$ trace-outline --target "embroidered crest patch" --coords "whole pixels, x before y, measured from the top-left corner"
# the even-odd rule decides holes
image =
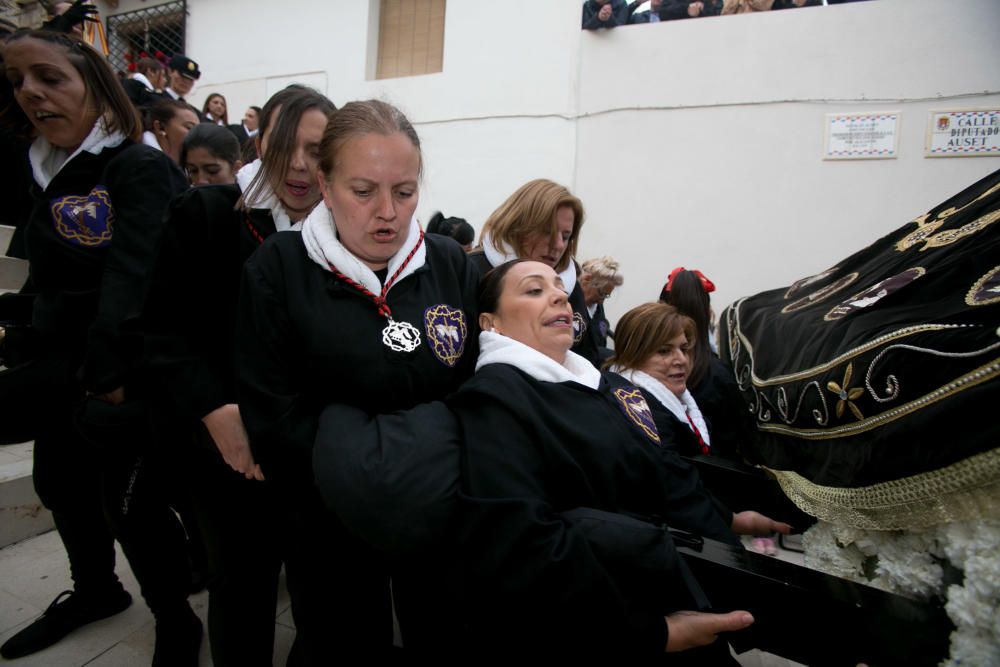
[[[912,282],[926,273],[926,269],[922,267],[913,267],[883,280],[858,293],[834,307],[823,317],[825,321],[834,321],[840,319],[855,311],[871,307],[877,302]]]
[[[573,341],[574,345],[579,344],[587,328],[587,325],[580,313],[574,312],[573,317]]]
[[[659,446],[661,441],[650,409],[640,390],[636,388],[619,387],[613,393],[625,415],[629,420],[641,429],[646,436]]]
[[[461,310],[453,308],[445,304],[439,304],[426,309],[424,315],[426,337],[435,356],[449,367],[454,367],[464,352],[464,346],[468,333],[468,329],[465,313]]]
[[[965,300],[968,305],[973,306],[978,306],[991,304],[1000,302],[1000,266],[996,266],[980,278],[972,287],[967,294]]]
[[[91,248],[103,247],[111,243],[115,217],[107,189],[99,184],[86,196],[66,196],[53,199],[50,204],[54,229],[61,237],[75,245]]]
[[[853,272],[828,285],[813,292],[785,306],[781,311],[785,314],[801,310],[826,299],[828,297],[854,282],[858,277],[858,272]]]
[[[814,284],[827,278],[835,273],[840,267],[834,267],[820,273],[798,280],[789,287],[784,296],[784,299],[788,299],[794,294],[799,291],[804,287]]]

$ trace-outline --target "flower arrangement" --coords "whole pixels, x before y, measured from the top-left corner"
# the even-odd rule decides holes
[[[950,657],[942,663],[942,667],[957,667],[961,665],[1000,665],[1000,520],[978,520],[942,524],[922,530],[882,531],[860,529],[819,522],[804,534],[805,563],[808,567],[909,597],[928,598],[936,596],[947,600],[945,610],[957,628],[950,637]],[[945,567],[946,563],[962,572],[962,584],[945,585]]]

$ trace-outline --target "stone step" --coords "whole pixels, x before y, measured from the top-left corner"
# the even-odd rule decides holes
[[[32,476],[32,459],[33,443],[25,443],[16,445],[0,446],[0,548],[54,529],[51,513],[43,507],[34,490]]]
[[[4,225],[0,225],[0,254],[4,254],[8,248],[14,231],[14,227]]]
[[[0,256],[0,291],[18,291],[23,286],[28,274],[28,262],[22,259]]]

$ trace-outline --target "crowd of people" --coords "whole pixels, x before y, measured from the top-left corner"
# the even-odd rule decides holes
[[[851,2],[863,0],[634,0],[630,3],[625,0],[585,0],[582,9],[582,29],[592,30],[634,24],[657,23],[663,21],[794,8]],[[638,10],[648,2],[648,9]]]
[[[621,267],[610,257],[576,261],[585,212],[582,200],[559,183],[537,178],[516,189],[485,221],[475,248],[469,223],[438,214],[425,231],[416,217],[423,162],[419,135],[399,109],[377,100],[334,103],[313,89],[291,84],[245,117],[242,129],[256,150],[253,159],[241,153],[222,95],[210,95],[201,113],[182,101],[200,72],[192,60],[176,55],[164,74],[147,62],[125,87],[99,53],[69,33],[18,30],[3,43],[2,151],[30,197],[14,218],[31,273],[20,293],[0,298],[0,319],[31,334],[6,341],[0,378],[0,443],[35,440],[35,484],[65,546],[75,586],[0,648],[5,659],[41,651],[82,625],[123,611],[132,601],[115,574],[113,540],[119,540],[157,625],[153,665],[196,665],[203,630],[187,599],[200,557],[207,568],[209,644],[215,665],[271,665],[279,571],[284,566],[297,634],[287,664],[310,665],[392,653],[395,609],[406,654],[460,657],[522,654],[648,656],[671,652],[717,665],[731,659],[718,634],[746,628],[754,619],[745,611],[712,609],[663,525],[739,546],[738,535],[788,532],[791,527],[746,508],[727,508],[701,481],[687,456],[740,456],[740,440],[750,437],[730,373],[711,351],[709,281],[697,271],[673,271],[659,301],[632,308],[612,329],[602,305],[623,282]]]

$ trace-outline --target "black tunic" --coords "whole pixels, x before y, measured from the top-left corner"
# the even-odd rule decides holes
[[[189,186],[179,168],[160,151],[128,140],[116,147],[103,149],[97,156],[83,151],[64,166],[44,191],[34,185],[35,204],[25,238],[30,267],[30,279],[37,293],[32,325],[62,353],[84,360],[82,375],[85,388],[100,394],[122,386],[134,361],[120,343],[120,324],[139,315],[148,290],[150,270],[163,227],[163,214],[170,200]]]
[[[531,646],[556,649],[661,653],[667,637],[663,616],[673,610],[694,607],[676,571],[676,556],[666,534],[659,540],[659,568],[634,567],[635,554],[627,554],[622,569],[589,537],[583,526],[596,512],[621,522],[634,516],[646,526],[663,524],[735,543],[735,538],[688,464],[660,445],[648,414],[636,409],[638,390],[614,374],[605,374],[597,391],[573,382],[557,383],[540,382],[508,364],[492,364],[483,368],[447,402],[461,423],[464,446],[462,461],[462,545],[468,569],[473,642],[501,630],[506,651]]]
[[[256,209],[246,212],[235,209],[241,193],[236,184],[194,187],[173,201],[167,214],[168,221],[160,247],[153,283],[140,326],[144,340],[144,358],[184,413],[196,421],[219,407],[236,402],[234,353],[238,299],[243,265],[250,256],[275,229],[269,209]]]
[[[328,403],[341,403],[362,408],[371,414],[393,411],[445,396],[471,374],[478,350],[475,296],[477,277],[458,244],[430,236],[426,238],[426,263],[388,291],[387,301],[395,320],[409,322],[420,330],[422,342],[415,352],[394,352],[382,344],[382,331],[387,323],[371,300],[310,260],[299,233],[280,233],[269,239],[246,264],[241,299],[238,344],[240,401],[255,457],[267,471],[287,467],[308,474],[319,414]],[[427,310],[442,304],[461,340],[443,339],[434,326],[427,326],[433,315]]]

